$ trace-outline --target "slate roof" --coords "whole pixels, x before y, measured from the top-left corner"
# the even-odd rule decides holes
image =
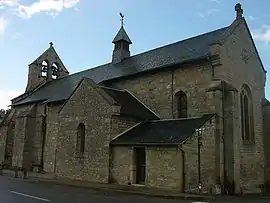
[[[120,41],[125,41],[129,43],[129,44],[133,44],[132,43],[123,26],[122,25],[116,36],[112,42],[112,43],[116,43]]]
[[[133,95],[129,92],[125,90],[120,90],[104,87],[101,86],[100,89],[101,88],[109,95],[114,99],[116,105],[122,106],[121,107],[120,113],[123,115],[128,115],[135,116],[135,117],[153,120],[156,120],[160,118],[153,112],[148,108]]]
[[[270,103],[268,99],[264,98],[262,101],[262,105],[265,106],[270,106]]]
[[[170,145],[178,145],[180,144],[195,133],[196,129],[200,128],[207,121],[211,119],[215,114],[206,114],[198,118],[184,119],[164,120],[143,122],[126,132],[120,135],[115,139],[111,141],[111,145]]]
[[[66,100],[76,87],[83,77],[87,77],[91,79],[96,83],[98,83],[106,81],[136,74],[161,68],[165,68],[173,65],[204,58],[208,56],[209,52],[209,45],[218,41],[222,38],[222,35],[228,27],[220,29],[204,34],[178,42],[155,49],[136,55],[132,56],[117,64],[111,63],[106,64],[80,72],[55,80],[48,82],[44,85],[36,90],[29,96],[21,100],[12,103],[15,105],[24,104],[30,102],[38,102],[42,101],[51,102],[62,100]]]

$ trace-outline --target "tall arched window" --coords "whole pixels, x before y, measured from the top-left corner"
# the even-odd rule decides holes
[[[182,91],[180,91],[176,93],[175,97],[176,101],[177,117],[178,118],[187,118],[187,98],[186,94]]]
[[[247,85],[243,85],[240,95],[240,99],[241,117],[241,123],[242,139],[248,141],[254,142],[255,141],[254,136],[254,125],[253,110],[252,97],[250,89]]]
[[[85,149],[85,125],[82,123],[80,123],[77,128],[77,138],[76,149],[77,153],[81,155],[82,154],[84,153]]]

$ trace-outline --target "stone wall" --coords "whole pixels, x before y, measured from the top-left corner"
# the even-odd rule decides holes
[[[16,110],[16,114],[13,119],[15,124],[14,140],[13,145],[13,161],[12,166],[25,167],[29,170],[33,170],[33,166],[41,167],[42,158],[43,154],[42,149],[43,141],[42,124],[44,116],[44,104],[38,104],[36,105],[24,105],[15,107]]]
[[[6,142],[7,136],[8,126],[4,125],[2,126],[0,126],[0,162],[3,162],[5,159],[5,154]]]
[[[31,127],[32,130],[34,128],[32,141],[33,159],[32,164],[35,166],[41,167],[42,155],[42,148],[43,140],[42,125],[43,121],[45,114],[44,116],[44,111],[45,105],[43,104],[38,104],[36,108],[37,108],[36,112],[33,119],[34,124]]]
[[[15,125],[15,129],[13,147],[13,151],[12,166],[21,167],[25,167],[29,170],[32,166],[36,159],[36,148],[34,144],[35,137],[36,133],[36,121],[35,117],[36,113],[36,105],[26,105],[17,107],[16,108]]]
[[[204,129],[201,135],[202,135],[201,157],[201,178],[202,190],[204,193],[208,193],[213,192],[214,187],[216,183],[216,151],[219,150],[216,146],[216,125],[215,118],[213,118],[200,128]],[[182,145],[182,149],[185,155],[185,166],[184,170],[185,174],[185,192],[198,192],[198,137],[196,133],[191,137]]]
[[[133,118],[125,116],[117,115],[113,115],[111,118],[111,140],[115,138],[115,137],[121,133],[122,133],[127,130],[134,126],[138,123],[140,122],[140,120]]]
[[[110,182],[113,183],[117,183],[123,185],[128,185],[128,183],[135,183],[135,180],[133,180],[134,175],[133,177],[132,173],[135,172],[132,170],[133,164],[133,147],[120,147],[116,146],[118,147],[111,147],[111,152],[110,156],[111,160],[110,167]]]
[[[23,156],[24,148],[25,136],[25,132],[26,118],[24,117],[17,117],[16,121],[15,130],[14,142],[13,151],[12,166],[16,167],[23,167]]]
[[[198,148],[197,135],[195,134],[182,145],[181,149],[176,147],[146,147],[146,178],[145,185],[149,187],[171,189],[188,192],[198,192],[197,183],[198,185]],[[207,193],[214,192],[217,177],[216,170],[216,165],[221,164],[216,162],[216,153],[220,154],[220,149],[216,143],[216,136],[216,119],[214,116],[211,121],[202,126],[204,130],[202,134],[201,161],[201,181],[203,189],[203,192]],[[136,166],[134,160],[134,148],[126,146],[113,146],[111,152],[112,152],[111,157],[112,160],[111,165],[111,181],[117,183],[126,185],[129,183],[136,183]]]
[[[35,117],[29,115],[29,117],[22,117],[21,119],[25,120],[24,121],[24,130],[23,134],[25,135],[21,134],[21,139],[24,139],[23,148],[23,154],[22,167],[26,168],[27,170],[31,170],[33,165],[35,165],[36,164],[39,157],[37,156],[37,152],[35,139],[36,133],[36,121]],[[21,165],[17,165],[20,166],[21,168]]]
[[[196,61],[198,62],[180,65],[173,70],[169,69],[165,71],[146,73],[143,75],[135,76],[131,79],[120,79],[116,82],[112,82],[112,85],[121,89],[127,89],[152,110],[159,115],[162,119],[167,118],[172,118],[176,116],[175,100],[174,96],[179,90],[184,91],[187,95],[188,117],[200,116],[204,113],[209,113],[213,112],[212,106],[208,104],[211,99],[211,95],[207,95],[205,90],[210,84],[212,79],[212,75],[210,63],[205,61]]]
[[[69,178],[100,182],[109,182],[109,152],[110,130],[110,123],[112,112],[112,108],[105,99],[98,91],[93,83],[87,79],[84,79],[71,97],[64,106],[59,115],[59,131],[57,141],[57,156],[56,154],[57,167],[56,171],[58,176],[64,176]],[[79,156],[76,152],[77,128],[80,123],[85,124],[85,152]]]
[[[146,152],[145,185],[148,187],[168,189],[174,189],[182,191],[182,182],[183,178],[182,167],[182,154],[180,150],[175,147],[145,147]],[[111,182],[126,185],[130,183],[136,184],[136,164],[134,158],[135,154],[135,148],[126,146],[112,146],[111,153],[111,157],[112,161],[110,166],[111,176]]]
[[[61,107],[61,104],[49,104],[49,105],[44,108],[46,108],[45,112],[46,120],[46,133],[44,151],[44,171],[51,173],[55,172],[55,167],[57,148],[57,142],[59,126],[59,121],[58,112]]]
[[[264,106],[263,111],[263,117],[264,137],[264,143],[266,143],[266,144],[270,143],[270,125],[269,127],[270,119],[270,106]],[[270,147],[265,147],[265,180],[268,192],[270,192]]]
[[[265,73],[262,68],[253,43],[250,37],[248,30],[245,25],[244,21],[240,20],[232,24],[230,32],[227,33],[227,37],[225,43],[220,49],[222,66],[216,67],[215,70],[215,78],[222,79],[227,81],[240,91],[234,97],[234,102],[233,115],[230,116],[234,120],[233,125],[233,138],[234,154],[233,158],[234,162],[234,176],[236,187],[236,192],[254,192],[258,186],[264,182],[264,156],[263,147],[262,124],[262,111],[261,102],[265,95]],[[244,144],[241,138],[240,111],[240,99],[239,95],[242,87],[245,83],[251,89],[252,96],[255,138],[255,144]]]
[[[9,167],[12,166],[13,147],[14,140],[15,128],[15,123],[13,122],[11,122],[7,124],[6,139],[6,141],[3,146],[4,147],[3,151],[5,158],[4,157],[5,161],[4,164]]]
[[[33,90],[42,84],[52,79],[52,72],[51,68],[53,64],[57,65],[59,69],[59,76],[57,77],[63,77],[68,75],[69,74],[68,72],[61,61],[59,57],[55,51],[53,47],[51,47],[48,49],[33,62],[29,65],[28,76],[28,80],[26,90],[26,92],[29,92]],[[42,76],[41,72],[42,66],[42,62],[44,61],[48,62],[47,63],[48,68],[47,75],[49,77],[40,77]]]
[[[151,187],[170,189],[180,190],[182,193],[183,189],[183,159],[181,150],[177,148],[167,148],[147,147],[146,156],[146,164],[147,162],[146,170],[147,168],[146,177],[147,185]]]

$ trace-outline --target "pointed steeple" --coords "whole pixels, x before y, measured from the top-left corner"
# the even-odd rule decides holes
[[[121,41],[124,41],[130,44],[132,44],[132,43],[123,26],[121,26],[121,27],[117,34],[112,42],[113,43],[115,44]]]
[[[125,30],[123,24],[123,20],[124,16],[121,12],[120,14],[121,18],[121,27],[117,34],[113,40],[113,41],[111,42],[115,44],[112,58],[112,62],[114,63],[118,63],[122,61],[130,56],[129,45],[132,44],[132,43],[128,35]]]

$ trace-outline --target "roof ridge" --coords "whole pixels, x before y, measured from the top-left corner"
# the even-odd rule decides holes
[[[120,92],[127,92],[124,90],[118,89],[109,87],[102,85],[98,85],[98,87],[106,89],[113,90]]]
[[[125,59],[124,61],[129,60],[131,58],[147,53],[158,50],[159,49],[160,49],[170,46],[180,43],[190,40],[201,37],[205,35],[219,31],[223,29],[225,29],[229,28],[229,26],[225,26],[227,27],[220,28],[212,31],[206,32],[202,34],[201,34],[191,37],[178,41],[170,43],[166,45],[163,45],[159,47],[154,48],[144,52],[133,55]]]
[[[125,89],[123,90],[128,93],[134,98],[141,104],[149,111],[159,119],[160,119],[160,116],[158,115],[151,109],[138,98],[133,94],[129,91]]]
[[[147,53],[160,49],[170,46],[180,43],[196,38],[209,34],[215,32],[219,31],[226,28],[226,30],[229,26],[221,28],[208,32],[205,32],[205,33],[188,38],[187,38],[183,40],[177,41],[169,44],[154,48],[155,49],[151,49],[147,51],[146,51],[133,55],[129,57],[124,60],[125,61],[129,60],[131,58],[142,55],[146,53]],[[98,68],[111,64],[111,62],[103,64],[97,66],[86,69],[75,73],[73,73],[69,75],[62,77],[57,80],[68,77],[81,73]]]
[[[95,83],[103,85],[103,82],[114,79],[148,71],[167,67],[174,64],[183,63],[188,61],[201,59],[206,57],[210,50],[209,44],[213,43],[218,41],[222,34],[229,27],[225,27],[209,32],[208,32],[182,40],[149,50],[129,57],[119,64],[114,64],[111,62],[92,67],[51,81],[44,84],[37,91],[21,100],[21,104],[30,97],[30,101],[36,101],[39,99],[45,99],[52,97],[51,101],[56,101],[60,99],[66,100],[76,86],[82,77],[90,78],[95,81]],[[37,92],[42,91],[43,88],[44,95],[39,94],[34,97]],[[63,92],[60,87],[67,88]],[[189,51],[188,47],[192,47],[193,49]],[[58,94],[54,91],[60,91]],[[51,94],[50,91],[53,91]]]

